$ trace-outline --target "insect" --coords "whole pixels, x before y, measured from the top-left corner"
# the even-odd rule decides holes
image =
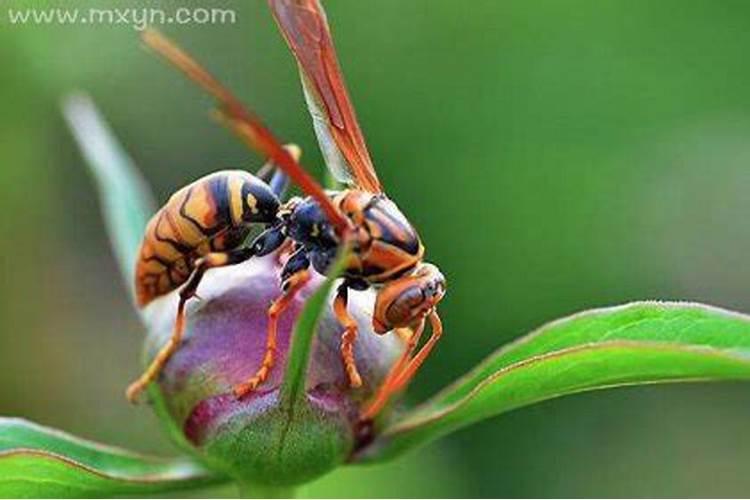
[[[268,159],[278,171],[269,180],[267,172],[257,176],[243,171],[224,171],[211,174],[178,191],[156,214],[146,229],[135,276],[138,304],[144,306],[156,298],[179,288],[179,303],[172,335],[140,378],[128,387],[127,396],[133,402],[144,388],[156,378],[172,354],[178,349],[185,326],[185,303],[194,296],[207,269],[236,264],[254,257],[268,255],[288,244],[291,253],[281,272],[281,293],[268,310],[268,327],[265,354],[255,375],[233,389],[239,399],[261,386],[275,365],[277,321],[310,278],[311,268],[325,276],[341,248],[350,249],[332,309],[342,327],[340,348],[342,362],[351,387],[362,385],[354,353],[358,327],[347,311],[348,290],[376,289],[373,328],[380,335],[397,329],[407,337],[406,348],[360,416],[364,420],[372,419],[387,403],[391,395],[401,390],[414,376],[442,334],[442,324],[435,308],[445,294],[446,281],[436,266],[423,261],[424,247],[414,227],[383,191],[364,140],[341,73],[325,14],[317,0],[268,0],[274,16],[299,66],[304,94],[327,168],[348,187],[340,191],[325,191],[299,164],[300,150],[294,146],[282,146],[263,123],[205,69],[165,37],[150,29],[143,33],[144,42],[187,75],[218,101],[217,116],[247,145]],[[287,177],[297,184],[306,196],[281,201]],[[254,225],[262,225],[263,231],[248,244],[243,243]],[[428,321],[432,335],[420,348],[418,344]]]

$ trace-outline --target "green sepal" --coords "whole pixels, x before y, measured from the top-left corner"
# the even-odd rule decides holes
[[[360,451],[357,458],[362,461],[388,459],[481,420],[534,403],[574,393],[622,386],[672,382],[743,380],[750,379],[750,317],[710,306],[692,303],[638,302],[627,305],[583,312],[548,324],[494,353],[470,372],[429,400],[391,423],[370,446]]]
[[[143,455],[117,448],[96,443],[21,419],[0,417],[0,498],[48,498],[109,497],[116,495],[139,496],[200,487],[220,482],[225,480],[187,458],[164,459]]]
[[[90,98],[83,94],[76,94],[67,97],[63,103],[63,113],[97,187],[106,229],[119,265],[122,276],[134,300],[135,294],[133,277],[137,255],[147,223],[156,209],[151,192],[131,159],[116,139]]]

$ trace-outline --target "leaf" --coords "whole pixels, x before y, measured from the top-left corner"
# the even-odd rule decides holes
[[[714,307],[691,303],[638,302],[623,306],[587,311],[550,323],[496,352],[466,375],[417,408],[391,423],[372,444],[360,452],[359,460],[380,460],[392,457],[473,423],[523,406],[569,394],[620,386],[672,382],[750,379],[750,317]]]
[[[133,274],[137,255],[147,222],[156,209],[150,190],[130,158],[117,141],[104,120],[89,97],[83,94],[74,94],[63,101],[63,112],[73,135],[86,161],[89,170],[96,182],[103,211],[106,227],[118,261],[121,273],[134,298]]]
[[[312,342],[321,316],[329,303],[329,299],[334,283],[339,277],[345,266],[350,250],[348,246],[342,246],[325,280],[315,292],[307,299],[306,303],[295,324],[283,381],[280,390],[282,405],[289,406],[306,397],[305,392],[305,385]]]
[[[21,419],[0,417],[0,498],[98,497],[117,495],[140,495],[203,486],[223,480],[186,458],[164,459],[146,456],[84,440],[68,434]]]

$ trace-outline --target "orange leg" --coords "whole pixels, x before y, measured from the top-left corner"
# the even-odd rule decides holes
[[[433,311],[429,314],[429,318],[432,329],[432,334],[430,338],[415,356],[409,361],[408,365],[392,378],[389,375],[388,385],[381,390],[376,398],[366,407],[361,416],[361,420],[369,420],[375,417],[385,405],[392,395],[400,391],[408,384],[429,354],[442,334],[442,324],[437,313]]]
[[[411,380],[421,366],[432,350],[442,334],[442,323],[437,313],[433,311],[428,315],[431,325],[431,336],[425,344],[415,356],[411,360],[408,365],[393,383],[394,387],[392,391],[397,392],[404,388]]]
[[[341,353],[343,364],[349,380],[350,387],[355,388],[360,387],[362,383],[361,377],[356,366],[354,354],[354,346],[358,332],[358,328],[357,324],[349,314],[347,310],[348,296],[348,289],[344,283],[338,288],[338,293],[334,301],[334,312],[339,322],[344,328],[341,339]]]
[[[159,351],[148,367],[140,377],[129,385],[126,391],[126,398],[131,403],[136,403],[142,391],[153,381],[158,377],[167,361],[178,348],[184,334],[185,314],[185,305],[188,299],[181,294],[178,306],[176,318],[172,334],[168,341]]]
[[[425,327],[424,319],[418,323],[417,328],[400,328],[395,330],[395,333],[403,338],[406,342],[406,346],[402,355],[389,372],[383,384],[384,385],[387,383],[392,382],[406,366],[414,350],[418,344]]]
[[[384,380],[381,384],[377,392],[365,408],[361,416],[361,420],[370,420],[386,405],[391,395],[398,391],[394,388],[394,383],[406,367],[412,354],[418,343],[424,330],[425,323],[422,319],[416,329],[412,330],[408,338],[406,347],[403,353],[399,359],[393,366]],[[395,333],[401,335],[401,330]]]
[[[126,398],[132,403],[137,402],[140,393],[152,382],[158,377],[166,363],[178,348],[184,335],[185,319],[185,307],[188,300],[196,295],[197,288],[205,273],[209,269],[238,263],[248,259],[252,256],[252,251],[247,247],[229,252],[220,252],[210,253],[196,261],[194,273],[179,293],[180,297],[173,331],[170,338],[157,354],[143,374],[126,389]]]
[[[268,311],[268,328],[266,342],[266,350],[259,369],[256,371],[255,375],[245,382],[234,387],[234,393],[237,398],[241,398],[253,391],[268,378],[268,376],[275,363],[277,347],[277,339],[278,321],[282,313],[287,309],[294,299],[298,291],[309,281],[310,277],[309,271],[303,270],[290,276],[283,286],[284,290],[283,294],[277,299],[272,304]]]

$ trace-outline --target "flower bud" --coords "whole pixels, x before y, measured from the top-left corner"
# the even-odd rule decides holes
[[[345,461],[353,450],[360,408],[372,395],[403,348],[403,343],[394,335],[374,335],[372,324],[373,292],[350,292],[348,310],[359,326],[355,357],[363,382],[361,388],[351,389],[340,356],[341,327],[335,317],[330,303],[324,312],[312,345],[307,375],[305,400],[291,407],[281,403],[280,392],[293,326],[307,299],[324,279],[317,275],[300,292],[279,321],[276,363],[267,380],[253,392],[238,400],[233,393],[233,387],[248,380],[258,369],[265,352],[268,306],[280,294],[279,277],[281,266],[277,256],[272,255],[233,266],[208,271],[198,289],[199,299],[189,300],[184,341],[166,365],[157,383],[152,385],[150,393],[156,409],[178,442],[211,466],[243,482],[273,485],[294,485],[313,479]],[[151,331],[146,342],[147,359],[151,359],[171,335],[178,297],[174,293],[154,301],[143,312]]]

